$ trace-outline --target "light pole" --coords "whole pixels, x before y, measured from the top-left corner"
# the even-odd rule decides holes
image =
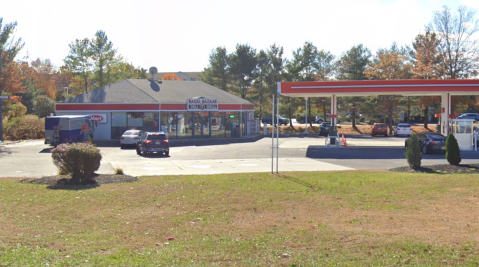
[[[309,133],[307,129],[308,127],[308,116],[307,118],[308,112],[308,97],[305,97],[305,129],[304,133],[307,133],[305,134]]]

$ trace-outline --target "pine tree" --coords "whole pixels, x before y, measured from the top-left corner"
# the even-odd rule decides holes
[[[445,150],[445,156],[450,165],[457,165],[461,162],[460,149],[456,139],[453,134],[449,134],[446,139]]]
[[[412,134],[407,144],[406,149],[405,155],[409,166],[413,169],[417,169],[421,166],[422,154],[420,148],[419,140],[415,134]]]

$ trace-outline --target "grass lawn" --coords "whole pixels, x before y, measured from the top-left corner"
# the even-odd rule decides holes
[[[456,175],[404,173],[381,171],[348,171],[344,172],[296,172],[274,175],[266,173],[199,176],[172,176],[142,177],[140,182],[91,186],[75,186],[56,188],[36,184],[20,183],[14,179],[0,179],[0,266],[396,266],[479,266],[479,174]]]

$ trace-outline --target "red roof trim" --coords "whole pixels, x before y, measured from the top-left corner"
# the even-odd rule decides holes
[[[319,82],[285,82],[281,83],[281,94],[316,93],[361,93],[384,92],[411,92],[420,91],[429,92],[460,91],[479,91],[479,80],[379,80],[370,80],[366,81],[341,81]]]
[[[69,103],[56,103],[56,110],[61,111],[70,111],[74,110],[76,111],[80,110],[91,111],[119,110],[134,111],[139,110],[158,111],[160,107],[161,111],[186,111],[186,104],[133,104],[91,104]],[[219,104],[218,111],[232,110],[237,111],[248,110],[254,110],[254,105],[250,104]]]

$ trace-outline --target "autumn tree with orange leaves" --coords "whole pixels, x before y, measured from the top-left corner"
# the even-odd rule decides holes
[[[394,42],[390,49],[379,49],[372,61],[364,72],[366,77],[370,79],[381,80],[408,79],[411,77],[411,66],[407,60],[407,50],[404,48],[398,48]],[[389,123],[390,133],[392,133],[392,118],[397,117],[399,101],[401,96],[388,95],[386,96],[380,96],[377,98],[380,110],[382,110],[389,119]]]
[[[174,80],[181,81],[182,79],[178,77],[177,76],[176,74],[172,73],[167,73],[163,75],[162,80]]]

